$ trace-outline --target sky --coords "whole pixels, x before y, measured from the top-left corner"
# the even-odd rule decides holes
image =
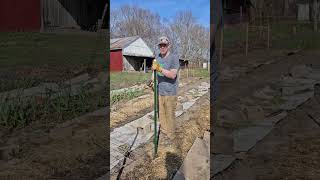
[[[141,8],[145,9],[149,9],[150,11],[158,14],[163,18],[169,19],[169,20],[173,18],[177,12],[184,10],[191,10],[193,15],[197,20],[197,22],[201,24],[206,27],[210,27],[210,0],[110,0],[110,8],[113,9],[121,7],[123,5],[135,5]]]

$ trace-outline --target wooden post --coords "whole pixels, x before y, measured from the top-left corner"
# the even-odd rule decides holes
[[[260,10],[260,21],[259,34],[260,38],[262,38],[262,24],[263,26],[262,19],[262,10]]]
[[[267,47],[269,50],[270,46],[270,26],[268,22],[267,31]]]
[[[221,31],[220,43],[220,47],[219,60],[221,64],[222,61],[223,47],[223,42],[224,32],[224,28],[222,28]]]
[[[147,73],[146,66],[146,59],[144,59],[144,73]]]
[[[188,63],[187,70],[187,78],[189,78],[189,65]]]
[[[44,8],[43,3],[44,5],[43,0],[40,0],[40,14],[41,12],[40,17],[40,24],[41,22],[40,32],[44,32],[44,19],[43,12],[44,14],[43,8],[43,6]]]
[[[296,35],[297,33],[297,26],[294,24],[292,27],[292,31],[293,35]]]
[[[248,37],[249,29],[249,25],[247,22],[246,27],[246,57],[248,54]]]
[[[313,0],[313,15],[314,27],[314,31],[317,32],[318,28],[317,26],[318,22],[318,11],[317,0]]]
[[[242,13],[243,14],[242,10],[242,6],[240,6],[240,25],[242,22],[242,15],[243,17]]]
[[[193,71],[193,77],[195,77],[195,65],[193,63],[193,69],[192,67]]]

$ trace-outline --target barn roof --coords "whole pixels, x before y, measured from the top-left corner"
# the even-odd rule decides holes
[[[113,50],[122,49],[129,45],[136,40],[139,39],[139,36],[133,36],[129,37],[119,38],[110,39],[110,50]]]

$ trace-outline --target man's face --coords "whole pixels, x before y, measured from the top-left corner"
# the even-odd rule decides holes
[[[160,54],[162,55],[166,55],[167,51],[168,53],[169,45],[167,44],[159,44]]]

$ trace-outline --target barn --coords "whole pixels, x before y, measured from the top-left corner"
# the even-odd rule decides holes
[[[110,39],[110,71],[135,71],[146,70],[152,66],[152,60],[154,59],[154,55],[152,51],[144,41],[138,36],[131,36],[133,37],[129,37]]]
[[[98,22],[102,25],[107,26],[107,22],[108,6],[107,1],[103,0],[29,0],[25,1],[17,0],[0,0],[0,31],[32,31],[36,32],[50,30],[58,28],[69,28],[85,30],[95,30]]]

